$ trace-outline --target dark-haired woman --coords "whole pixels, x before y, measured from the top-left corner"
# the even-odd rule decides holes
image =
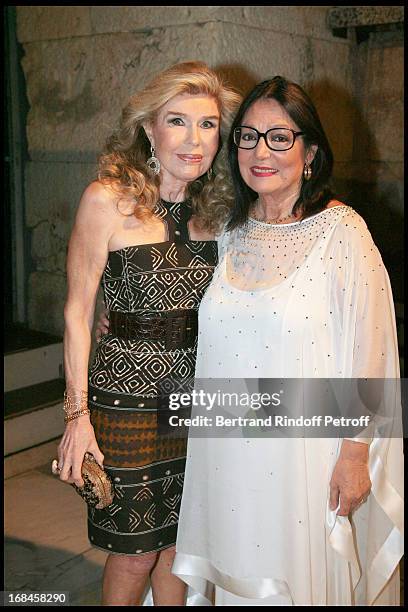
[[[328,184],[332,168],[332,152],[313,104],[300,87],[278,76],[257,86],[244,101],[233,124],[229,145],[229,157],[237,199],[227,230],[219,239],[219,265],[199,309],[199,335],[196,378],[398,378],[399,372],[394,312],[388,275],[363,219],[351,208],[333,199]],[[194,588],[209,596],[215,585],[215,605],[398,605],[398,564],[401,554],[402,513],[401,440],[372,438],[345,439],[245,438],[190,438],[174,572]]]

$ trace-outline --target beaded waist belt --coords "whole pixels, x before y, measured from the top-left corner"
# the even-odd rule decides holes
[[[163,341],[167,350],[182,349],[191,348],[194,344],[197,337],[198,329],[198,312],[194,309],[182,309],[159,312],[154,312],[148,311],[136,313],[126,313],[115,311],[110,311],[109,317],[110,321],[109,332],[117,336],[128,340]]]

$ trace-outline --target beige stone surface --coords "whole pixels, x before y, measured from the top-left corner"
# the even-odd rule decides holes
[[[28,289],[29,301],[28,308],[29,324],[35,329],[62,334],[64,329],[63,310],[66,297],[66,259],[69,237],[72,230],[75,215],[82,192],[96,176],[96,165],[84,163],[29,162],[26,167],[26,224],[32,230],[31,241],[31,257],[36,269],[30,276]],[[102,294],[99,290],[97,302],[98,314],[101,307]]]
[[[311,71],[311,77],[305,85],[318,111],[324,129],[326,133],[333,151],[334,157],[337,162],[347,162],[352,160],[353,154],[353,130],[355,118],[355,104],[352,94],[353,82],[352,84],[351,57],[351,47],[320,40],[311,40],[311,55],[313,63]]]
[[[19,42],[26,42],[39,40],[62,39],[70,37],[86,36],[91,34],[91,18],[90,11],[92,7],[82,6],[30,6],[17,6],[17,34]]]
[[[27,122],[27,135],[31,160],[79,161],[93,161],[118,119],[121,108],[129,94],[126,90],[126,61],[131,61],[131,54],[141,53],[143,46],[143,35],[128,34],[123,36],[110,36],[70,39],[26,44],[26,54],[22,62],[27,84],[27,94],[30,106]]]
[[[265,30],[256,30],[256,35],[252,37],[253,30],[240,25],[230,24],[218,24],[217,56],[217,67],[230,76],[234,85],[246,93],[258,82],[276,75],[282,75],[303,85],[312,75],[313,58],[309,39],[302,37],[295,37],[285,33]]]
[[[327,22],[328,6],[176,6],[172,7],[154,6],[87,6],[82,7],[54,6],[18,6],[17,11],[18,36],[19,42],[26,42],[59,39],[100,34],[146,31],[150,29],[176,27],[215,22],[243,25],[256,29],[284,32],[299,36],[309,36],[330,40],[334,38]],[[348,44],[348,40],[343,40],[341,44]]]
[[[31,256],[36,271],[30,274],[28,288],[28,318],[30,327],[37,330],[52,332],[62,336],[64,328],[63,311],[66,296],[66,260],[68,240],[72,229],[75,213],[82,193],[86,186],[95,176],[96,166],[91,164],[47,163],[31,162],[26,165],[26,221],[31,230]]]
[[[44,272],[35,272],[30,275],[28,289],[29,300],[28,301],[28,324],[31,329],[53,333],[62,336],[64,332],[64,307],[66,299],[66,276],[51,272],[46,271]],[[94,323],[91,335],[92,342],[89,363],[91,363],[93,358],[94,352],[96,347],[95,334],[96,323],[100,313],[103,309],[102,302],[103,294],[100,288],[97,295]]]
[[[93,161],[109,135],[117,125],[121,111],[131,95],[141,88],[161,70],[177,62],[197,58],[212,63],[217,42],[217,24],[210,23],[202,27],[159,29],[149,33],[124,33],[25,44],[26,54],[22,62],[27,84],[27,94],[30,106],[27,122],[27,134],[29,151],[32,160],[79,161]]]
[[[133,31],[137,29],[186,25],[197,23],[206,23],[211,21],[244,25],[255,29],[284,32],[301,36],[310,36],[332,40],[333,36],[327,25],[327,12],[330,7],[320,6],[204,6],[175,6],[166,11],[164,7],[144,6],[128,6],[126,7],[91,7],[91,16],[93,31],[100,33]],[[347,45],[347,40],[342,42]]]
[[[367,183],[380,181],[387,182],[393,182],[402,183],[404,179],[404,166],[403,162],[375,161],[366,160],[366,162],[360,161],[354,162],[354,172],[353,176],[357,179]]]
[[[258,30],[255,36],[250,36],[252,30],[247,27],[229,24],[220,24],[217,52],[217,66],[230,77],[234,85],[246,91],[259,81],[280,74],[304,86],[315,103],[332,147],[335,157],[339,161],[348,161],[352,159],[353,149],[353,133],[354,111],[351,91],[352,85],[351,74],[350,49],[348,45],[300,36],[294,36],[276,31]],[[245,58],[242,62],[236,58]]]
[[[375,161],[403,162],[404,152],[404,140],[403,136],[404,124],[403,92],[404,84],[404,49],[402,45],[393,47],[374,47],[370,49],[365,92],[366,121],[371,132],[372,137],[368,153],[369,159]]]
[[[60,438],[57,439],[19,453],[14,454],[9,457],[5,458],[4,465],[4,478],[6,479],[31,471],[40,466],[46,464],[51,465],[52,460],[57,457],[57,450]]]
[[[32,471],[10,479],[5,482],[5,533],[8,538],[17,538],[23,541],[32,542],[34,537],[36,545],[50,550],[55,559],[65,556],[61,554],[62,550],[71,556],[81,554],[90,548],[85,527],[87,518],[86,505],[77,493],[68,485],[51,474],[47,475],[38,471]],[[66,519],[66,529],[61,529],[60,520],[62,511]],[[28,482],[32,483],[29,496],[25,494],[27,490]],[[49,500],[49,504],[44,504],[44,500]],[[39,554],[39,564],[43,555]],[[51,502],[58,499],[58,504]]]
[[[51,475],[48,461],[39,468],[9,479],[5,484],[5,544],[6,556],[5,579],[6,590],[14,590],[68,592],[71,605],[99,605],[100,601],[103,568],[107,556],[105,552],[91,547],[87,537],[87,514],[86,505],[71,487]]]
[[[49,242],[53,239],[62,241],[65,246],[73,223],[76,210],[82,193],[87,185],[96,178],[97,164],[75,163],[29,162],[26,164],[25,181],[26,215],[26,222],[28,227],[35,229],[45,224],[49,231],[49,238],[45,240]],[[48,246],[43,247],[48,250]]]
[[[226,20],[258,28],[288,33],[297,36],[302,36],[332,40],[339,42],[339,40],[333,36],[331,31],[327,24],[327,14],[330,7],[326,6],[246,6],[242,7],[234,7],[232,12],[230,7],[221,7]],[[348,45],[350,42],[342,38],[340,44]]]
[[[152,28],[166,28],[170,26],[175,26],[190,25],[198,23],[205,23],[219,19],[220,7],[212,6],[174,6],[170,7],[156,6],[96,6],[91,8],[91,16],[92,26],[95,33],[120,32],[125,32],[134,31]]]
[[[64,275],[46,271],[35,272],[30,275],[28,287],[28,324],[31,329],[62,335],[64,328],[63,310],[66,297],[66,279]]]

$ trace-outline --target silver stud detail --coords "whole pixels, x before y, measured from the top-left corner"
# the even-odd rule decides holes
[[[143,408],[145,404],[143,403],[139,403],[138,406],[139,408]]]
[[[116,482],[121,482],[121,481],[120,477],[115,477],[114,480]]]
[[[112,547],[112,545],[111,544],[107,544],[107,546],[110,550]]]
[[[93,395],[95,396],[92,396],[92,400],[95,401],[97,400],[97,396]]]
[[[179,236],[180,235],[180,231],[179,230],[175,230],[175,235]]]
[[[148,480],[148,475],[145,475],[141,478],[143,478],[143,480]]]
[[[119,405],[120,404],[120,400],[116,399],[115,401],[114,399],[114,405]]]
[[[143,552],[142,549],[138,549],[137,551],[136,549],[136,553],[142,553]]]
[[[168,469],[165,473],[166,475],[170,475],[171,473],[170,469],[169,471]]]

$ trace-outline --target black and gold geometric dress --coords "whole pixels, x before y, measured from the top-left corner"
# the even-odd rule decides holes
[[[91,544],[108,552],[137,555],[166,548],[175,544],[183,483],[186,453],[186,437],[159,436],[158,425],[159,396],[170,379],[180,384],[194,377],[197,337],[195,332],[188,345],[180,348],[161,339],[128,339],[109,333],[101,338],[89,374],[89,405],[97,442],[104,456],[104,466],[114,483],[115,496],[112,504],[103,510],[88,507],[88,536]],[[149,317],[171,312],[197,311],[204,293],[211,280],[217,260],[217,245],[215,241],[195,241],[189,239],[187,223],[192,214],[190,202],[171,203],[160,200],[154,213],[167,225],[167,241],[159,243],[131,246],[110,252],[102,278],[105,303],[111,313],[136,313]]]

